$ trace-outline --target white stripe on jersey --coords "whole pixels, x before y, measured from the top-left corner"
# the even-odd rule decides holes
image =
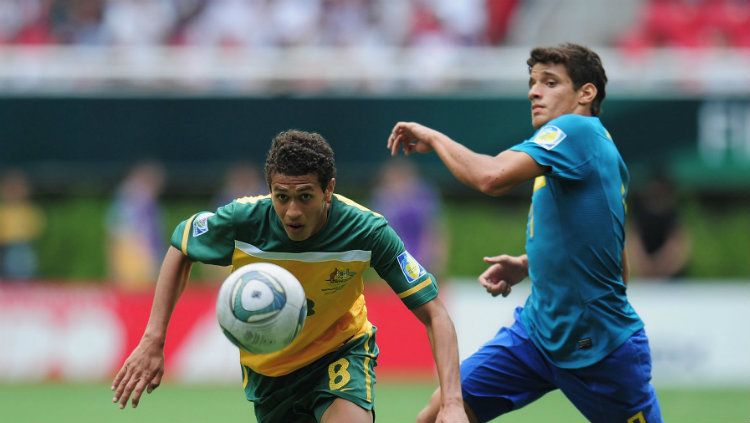
[[[324,262],[329,261],[352,262],[369,262],[371,259],[371,251],[359,250],[355,250],[336,252],[304,252],[300,253],[278,252],[266,252],[253,245],[241,241],[235,240],[235,248],[236,248],[251,256],[264,259],[277,260],[291,260],[305,262]]]

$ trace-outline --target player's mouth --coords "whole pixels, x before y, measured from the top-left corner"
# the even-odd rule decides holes
[[[531,109],[532,113],[537,113],[543,110],[544,108],[544,106],[540,105],[536,104],[538,105],[532,105]]]
[[[286,226],[289,232],[298,233],[302,231],[305,225],[296,223],[293,224],[287,223]]]

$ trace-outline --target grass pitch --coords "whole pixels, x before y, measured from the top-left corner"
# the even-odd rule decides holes
[[[112,394],[106,384],[50,384],[26,385],[0,384],[0,423],[88,423],[110,422],[115,423],[158,423],[169,422],[192,423],[215,422],[255,422],[251,404],[246,401],[240,387],[216,386],[188,386],[166,383],[150,395],[144,395],[138,408],[120,410],[111,402]],[[750,421],[750,388],[697,390],[679,389],[657,389],[665,421],[687,423],[737,423]],[[377,423],[391,423],[412,422],[432,391],[433,383],[420,383],[386,381],[376,384]],[[586,421],[559,392],[553,392],[527,407],[495,421],[521,423],[577,423]]]

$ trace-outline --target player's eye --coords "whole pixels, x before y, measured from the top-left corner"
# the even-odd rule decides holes
[[[310,194],[304,193],[306,194],[303,194],[299,197],[304,201],[308,201],[312,199],[314,197]]]
[[[552,80],[548,80],[546,83],[547,86],[551,88],[556,86],[557,85],[557,81]]]
[[[288,196],[285,194],[277,193],[279,194],[275,194],[275,198],[279,201],[284,202],[288,200]]]

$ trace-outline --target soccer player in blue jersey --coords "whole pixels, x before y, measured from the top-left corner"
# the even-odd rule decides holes
[[[627,266],[624,253],[625,197],[630,175],[612,139],[598,118],[607,80],[599,55],[587,48],[571,43],[555,47],[533,49],[528,60],[531,118],[535,133],[528,139],[495,156],[477,154],[442,133],[413,122],[398,122],[387,141],[393,155],[401,148],[405,153],[434,151],[458,180],[488,195],[499,196],[523,181],[535,179],[527,227],[526,254],[517,257],[504,255],[484,259],[490,265],[478,281],[492,296],[507,296],[513,286],[529,276],[533,287],[524,307],[516,311],[514,325],[505,328],[461,364],[463,403],[472,421],[484,422],[524,406],[555,389],[560,389],[589,421],[605,423],[661,423],[660,407],[651,383],[651,357],[644,324],[626,299]],[[418,418],[419,422],[434,422],[440,402],[439,388]]]

